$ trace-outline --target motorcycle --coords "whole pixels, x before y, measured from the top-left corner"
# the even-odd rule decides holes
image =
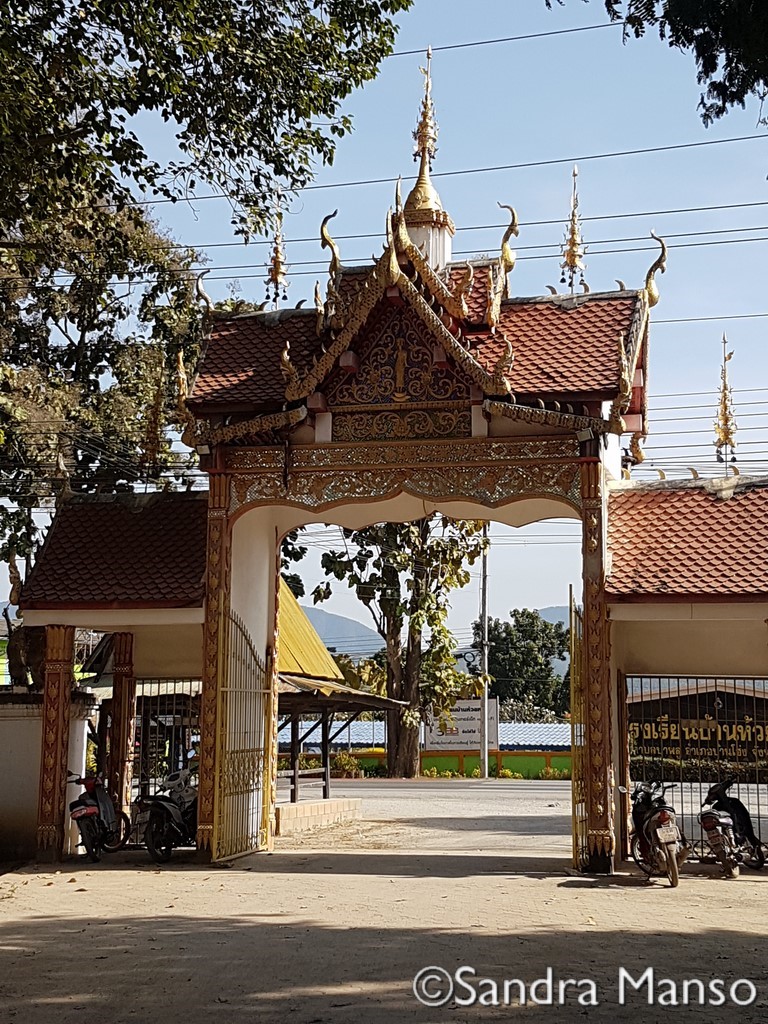
[[[728,791],[737,780],[735,775],[711,786],[704,801],[703,807],[730,819],[731,838],[737,858],[756,870],[762,869],[765,862],[765,854],[761,840],[755,832],[750,813],[742,801],[728,795]],[[709,844],[717,856],[717,850],[712,842],[709,832],[700,815],[700,821],[707,832]]]
[[[99,862],[102,852],[115,852],[123,848],[129,840],[132,828],[130,820],[124,812],[116,813],[113,801],[105,789],[101,775],[88,775],[81,777],[76,773],[69,771],[68,776],[72,784],[82,785],[85,791],[76,799],[69,804],[70,817],[77,825],[82,845],[91,861]]]
[[[714,808],[705,801],[697,819],[702,829],[706,834],[709,847],[721,865],[725,876],[729,878],[737,878],[739,874],[739,864],[742,859],[735,840],[733,819],[724,811]]]
[[[170,774],[164,779],[154,796],[142,798],[139,809],[149,812],[144,834],[144,841],[153,860],[158,863],[166,863],[170,858],[175,847],[194,846],[196,842],[197,820],[197,788],[191,785],[191,769],[181,769]]]
[[[667,874],[672,888],[679,884],[679,868],[691,853],[691,848],[678,826],[674,807],[665,800],[667,790],[674,788],[675,784],[664,785],[659,782],[649,783],[641,782],[636,784],[631,796],[633,829],[630,838],[630,850],[635,863],[648,875],[658,872]],[[619,787],[622,793],[629,792],[625,787]]]

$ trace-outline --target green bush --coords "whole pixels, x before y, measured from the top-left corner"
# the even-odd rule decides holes
[[[525,777],[522,774],[515,772],[508,768],[502,767],[498,772],[497,778],[521,780]]]
[[[571,771],[568,769],[560,769],[553,767],[545,767],[538,773],[538,778],[542,780],[567,780],[571,778]]]
[[[331,764],[333,771],[342,773],[347,776],[357,776],[360,770],[360,762],[356,757],[345,751],[340,751],[334,755]]]

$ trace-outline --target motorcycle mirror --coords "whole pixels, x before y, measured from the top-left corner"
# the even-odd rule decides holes
[[[623,794],[627,794],[628,793],[628,789],[627,788],[623,786],[619,786],[618,788],[619,792]]]

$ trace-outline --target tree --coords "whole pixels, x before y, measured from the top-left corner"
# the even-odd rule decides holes
[[[763,103],[768,85],[768,7],[763,0],[602,0],[611,19],[624,21],[626,38],[630,33],[640,38],[650,26],[658,28],[660,36],[674,48],[692,52],[697,66],[697,80],[705,89],[700,101],[702,119],[706,125],[725,115],[732,106],[744,107],[748,98],[754,97]],[[545,0],[550,9],[555,0]],[[562,6],[565,0],[556,0]]]
[[[307,553],[307,547],[299,544],[299,536],[302,528],[290,531],[284,538],[281,545],[281,576],[296,597],[301,598],[305,596],[304,582],[298,573],[289,572],[291,565],[302,560]]]
[[[511,622],[506,622],[496,618],[488,618],[490,691],[491,695],[499,698],[501,703],[511,700],[540,708],[551,709],[560,715],[569,709],[569,691],[562,678],[554,672],[552,659],[565,660],[569,646],[569,630],[561,623],[548,623],[536,610],[516,609],[510,612]],[[477,620],[473,625],[473,649],[480,651],[482,642],[481,623]]]
[[[101,201],[124,205],[132,200],[132,185],[173,201],[193,195],[199,183],[231,199],[234,218],[243,234],[264,224],[276,179],[291,190],[309,182],[316,162],[331,162],[336,140],[351,129],[350,119],[340,113],[340,101],[373,77],[382,59],[391,52],[396,30],[391,16],[408,9],[413,0],[165,0],[135,4],[103,0],[77,5],[63,0],[5,0],[0,43],[0,233],[12,232],[29,217],[58,216]],[[135,134],[135,117],[150,114],[167,126],[178,154],[162,163]]]
[[[483,551],[482,524],[436,516],[405,524],[388,523],[345,532],[346,550],[324,552],[321,563],[326,575],[348,585],[371,613],[377,630],[385,642],[387,696],[405,703],[404,711],[387,713],[387,759],[389,776],[414,777],[419,773],[419,726],[428,707],[437,715],[449,713],[457,696],[466,688],[470,678],[457,669],[454,637],[446,625],[451,591],[470,582],[469,568]],[[313,595],[315,603],[330,597],[331,583],[318,585]]]

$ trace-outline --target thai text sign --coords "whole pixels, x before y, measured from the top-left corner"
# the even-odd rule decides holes
[[[480,699],[458,700],[452,711],[452,720],[441,722],[435,719],[427,724],[425,732],[425,749],[471,749],[479,751],[482,737],[482,704]],[[498,698],[489,698],[488,703],[488,749],[498,749],[499,736],[498,723]]]

